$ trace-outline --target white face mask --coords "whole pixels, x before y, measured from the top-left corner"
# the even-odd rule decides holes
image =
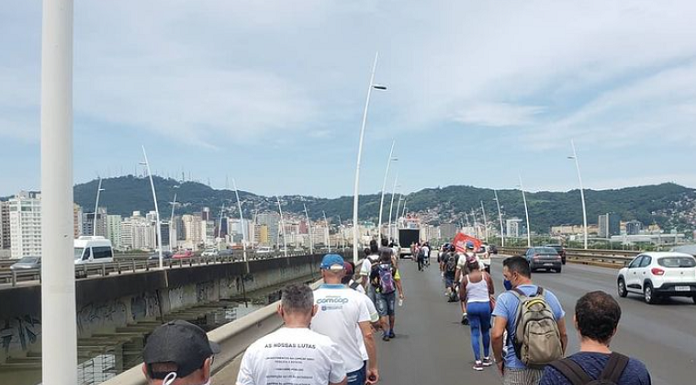
[[[164,379],[162,385],[172,385],[175,380],[176,380],[177,376],[176,372],[170,372]],[[206,383],[202,384],[203,385],[211,385],[211,378],[209,378]]]

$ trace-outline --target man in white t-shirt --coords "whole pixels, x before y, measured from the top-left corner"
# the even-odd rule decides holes
[[[278,312],[284,322],[284,327],[258,340],[249,347],[244,354],[237,379],[236,385],[262,385],[276,383],[288,384],[335,385],[345,385],[347,380],[344,364],[337,345],[328,337],[310,330],[309,325],[317,309],[311,289],[307,285],[293,285],[283,288],[281,303],[278,307]]]
[[[344,259],[338,254],[326,254],[323,259],[321,265],[322,278],[326,282],[315,291],[315,303],[318,307],[317,312],[312,320],[311,325],[312,330],[330,337],[339,346],[339,353],[343,357],[347,374],[347,385],[354,385],[375,384],[379,379],[377,360],[376,347],[370,322],[370,316],[367,304],[362,294],[345,286],[341,281],[344,274]],[[367,365],[364,361],[356,334],[356,325],[360,329],[368,357]]]

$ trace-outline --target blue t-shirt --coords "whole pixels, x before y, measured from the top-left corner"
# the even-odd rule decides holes
[[[507,326],[508,338],[505,342],[508,348],[505,358],[505,368],[523,369],[527,367],[516,357],[512,341],[514,340],[516,332],[515,329],[517,310],[519,303],[517,296],[510,291],[501,293],[497,299],[495,308],[492,314],[494,316],[501,317],[507,319]],[[562,319],[565,315],[560,303],[555,295],[547,289],[544,289],[544,297],[552,311],[556,320]],[[522,285],[516,287],[529,296],[535,295],[538,289],[537,285]]]
[[[598,377],[604,369],[609,359],[609,354],[590,352],[580,352],[568,357],[582,367],[587,374],[594,379]],[[636,359],[630,358],[629,362],[621,376],[618,385],[651,385],[651,379],[648,371],[644,364]],[[541,380],[540,385],[572,385],[572,383],[561,373],[551,366],[546,366]]]

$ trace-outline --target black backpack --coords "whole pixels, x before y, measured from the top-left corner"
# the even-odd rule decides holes
[[[593,379],[583,370],[581,366],[569,358],[558,360],[548,364],[563,374],[573,385],[618,385],[622,374],[627,366],[629,361],[628,357],[618,353],[612,353],[604,369],[597,379]]]

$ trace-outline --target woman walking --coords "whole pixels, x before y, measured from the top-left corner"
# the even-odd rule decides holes
[[[475,358],[475,366],[472,368],[477,371],[482,371],[484,367],[488,367],[492,365],[490,358],[490,335],[491,313],[494,290],[493,282],[489,274],[480,269],[480,264],[475,260],[467,263],[467,267],[469,272],[462,280],[460,290],[460,297],[467,310],[468,318],[471,331],[471,338],[472,346]],[[481,357],[481,343],[483,346],[483,360]]]

